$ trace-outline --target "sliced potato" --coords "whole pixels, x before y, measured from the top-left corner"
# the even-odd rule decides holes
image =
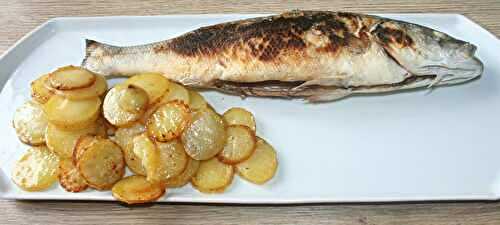
[[[211,158],[219,153],[224,147],[226,140],[225,124],[221,117],[210,109],[206,108],[195,113],[193,117],[192,121],[182,134],[181,139],[187,154],[192,158],[198,160],[205,160]]]
[[[166,94],[169,90],[169,86],[170,84],[169,80],[160,74],[154,73],[143,73],[130,78],[123,83],[126,85],[131,84],[142,89],[147,92],[150,106],[158,102],[162,96]]]
[[[139,107],[141,108],[136,108],[137,112],[131,112],[122,108],[122,105],[128,105],[123,102],[132,100],[134,94],[141,95],[133,86],[129,85],[117,85],[108,92],[105,97],[103,104],[103,114],[107,121],[116,126],[126,126],[140,119],[147,106],[147,100]],[[138,99],[147,98],[147,96],[134,96]],[[127,107],[133,107],[132,104],[134,103],[130,103]]]
[[[55,94],[59,95],[72,100],[80,100],[92,98],[97,97],[102,95],[106,92],[107,88],[107,84],[106,79],[105,77],[98,75],[94,75],[96,76],[96,80],[95,81],[92,85],[88,87],[70,90],[59,90],[52,88],[51,89],[51,85],[46,83],[45,86],[50,89],[54,91]]]
[[[134,204],[150,202],[154,201],[158,199],[165,194],[166,190],[160,183],[156,183],[150,182],[143,176],[138,175],[134,175],[125,178],[121,180],[113,186],[112,191],[112,195],[118,200],[124,202],[128,204]]]
[[[96,76],[91,72],[87,70],[80,67],[72,66],[68,66],[62,67],[49,74],[48,82],[52,88],[59,90],[70,90],[83,88],[91,86],[96,80]]]
[[[227,165],[221,162],[216,158],[212,158],[212,159],[201,162],[197,172],[192,178],[191,182],[194,187],[201,192],[206,193],[218,193],[222,192],[231,184],[233,177],[234,172],[232,165]]]
[[[190,101],[190,96],[188,90],[181,85],[173,82],[170,82],[169,89],[169,91],[161,98],[159,103],[161,104],[170,102],[176,100],[182,102],[187,105]]]
[[[53,95],[49,100],[43,107],[45,114],[49,122],[57,126],[62,129],[70,130],[81,129],[90,125],[96,121],[99,117],[100,111],[101,100],[97,97],[81,100],[71,100],[57,95]]]
[[[77,165],[78,160],[82,154],[92,143],[93,142],[97,140],[94,135],[84,135],[86,136],[81,136],[81,137],[77,139],[75,146],[73,150],[72,158],[71,158],[74,165]]]
[[[27,191],[40,191],[49,188],[57,179],[59,159],[56,154],[52,153],[49,149],[44,146],[42,147],[34,147],[28,150],[19,160],[16,164],[12,172],[12,179],[17,186]]]
[[[70,192],[80,192],[86,190],[88,186],[86,182],[80,174],[78,170],[74,165],[71,160],[67,159],[62,159],[59,163],[59,170],[58,177],[60,185],[67,191]]]
[[[186,166],[186,168],[182,173],[177,176],[170,178],[165,181],[165,185],[169,188],[178,188],[183,186],[187,184],[196,173],[199,167],[200,163],[200,161],[187,157],[188,158],[188,162]]]
[[[53,91],[46,87],[45,88],[45,84],[47,80],[49,75],[47,74],[46,74],[31,82],[31,95],[34,100],[41,104],[45,104],[54,93]]]
[[[138,135],[145,131],[145,127],[140,123],[136,123],[130,127],[120,128],[117,129],[115,135],[115,140],[118,145],[120,145],[124,152],[124,155],[127,166],[136,174],[141,175],[146,175],[146,172],[143,166],[140,158],[136,156],[133,150],[133,138]]]
[[[157,141],[164,142],[169,141],[176,138],[180,136],[183,131],[190,121],[191,116],[188,106],[181,102],[177,101],[172,101],[159,106],[147,121],[146,126],[149,136]]]
[[[140,159],[142,167],[145,169],[146,176],[148,181],[153,182],[158,182],[162,180],[161,175],[159,172],[161,161],[160,151],[152,140],[148,137],[146,133],[143,133],[133,138],[133,153]]]
[[[23,105],[16,109],[13,120],[13,125],[17,135],[20,140],[25,143],[34,146],[41,145],[45,143],[45,132],[48,126],[48,122],[44,115],[44,113],[41,105],[34,101],[26,101]]]
[[[97,124],[93,124],[89,127],[78,130],[63,130],[52,124],[48,124],[47,131],[45,137],[48,148],[57,154],[60,158],[71,158],[78,139],[83,136],[88,135],[96,135],[98,130]]]
[[[257,145],[255,151],[250,158],[236,165],[236,169],[240,177],[253,183],[262,184],[266,182],[272,178],[276,172],[278,163],[276,153],[273,147],[268,144],[267,142],[260,138],[257,138]]]
[[[90,187],[92,187],[98,190],[105,190],[109,189],[117,182],[121,179],[125,171],[125,164],[123,154],[121,148],[111,140],[98,137],[93,137],[96,139],[86,146],[78,156],[76,165],[80,173]]]
[[[198,110],[206,108],[208,105],[208,104],[202,95],[200,95],[197,91],[191,90],[189,92],[189,106],[191,110]]]
[[[123,92],[118,101],[120,108],[130,113],[135,113],[135,114],[139,113],[142,114],[146,109],[148,105],[148,96],[146,92],[142,89],[134,86],[135,85],[127,85],[124,92]]]
[[[218,155],[219,160],[227,164],[235,164],[243,161],[247,159],[251,156],[255,149],[256,143],[256,137],[253,131],[249,127],[242,125],[232,125],[227,127],[226,131],[227,137],[226,143],[222,151]]]
[[[242,108],[235,107],[228,110],[223,114],[223,117],[227,124],[228,125],[243,125],[247,126],[253,130],[255,133],[256,129],[256,125],[254,117],[250,112]]]
[[[188,158],[182,145],[178,140],[174,140],[166,143],[158,142],[156,144],[160,153],[160,166],[158,171],[158,175],[160,176],[162,181],[175,177],[179,175],[184,171],[186,167],[188,162]]]

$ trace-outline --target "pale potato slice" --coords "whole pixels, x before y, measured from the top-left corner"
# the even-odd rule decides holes
[[[70,192],[81,192],[87,189],[88,186],[86,182],[80,174],[78,170],[74,165],[71,160],[67,159],[62,159],[59,163],[59,170],[58,177],[60,185],[67,191]]]
[[[40,147],[34,147],[28,150],[17,162],[12,172],[12,179],[17,186],[27,191],[40,191],[49,188],[57,179],[59,159],[56,154],[52,153],[49,149],[44,146]]]
[[[121,109],[122,109],[130,113],[135,113],[135,114],[139,113],[142,114],[146,109],[148,105],[148,96],[146,92],[140,88],[133,85],[127,85],[125,89],[120,97],[118,102]]]
[[[142,115],[146,109],[147,105],[147,99],[138,109],[137,107],[137,112],[131,112],[128,110],[124,110],[120,105],[127,105],[123,101],[131,101],[131,95],[138,94],[142,92],[137,92],[133,86],[129,85],[126,86],[122,85],[117,85],[108,92],[105,97],[103,104],[103,114],[107,121],[116,126],[127,126],[140,119]],[[137,95],[138,99],[144,97],[144,96],[139,97]],[[132,104],[127,107],[133,107]]]
[[[164,96],[163,95],[159,103],[160,104],[167,103],[176,100],[182,102],[187,105],[190,101],[190,96],[188,90],[181,85],[170,81],[169,90]]]
[[[255,133],[256,129],[256,125],[254,117],[250,112],[242,108],[236,107],[235,107],[226,111],[223,115],[223,117],[227,125],[243,125],[247,126],[253,130]]]
[[[152,140],[148,137],[146,133],[143,133],[133,138],[133,152],[137,157],[140,160],[141,164],[145,171],[148,181],[154,182],[158,182],[162,180],[161,174],[159,172],[161,162],[161,158],[160,151]]]
[[[118,145],[120,145],[123,150],[126,163],[130,170],[136,174],[141,175],[146,175],[146,172],[143,166],[140,158],[136,156],[133,150],[133,138],[138,135],[145,131],[145,127],[140,123],[136,123],[130,127],[120,128],[117,129],[115,135],[115,140]]]
[[[224,147],[226,140],[225,124],[221,117],[209,108],[208,108],[195,112],[192,121],[182,134],[181,139],[187,154],[192,158],[198,160],[205,160],[213,157],[219,153]]]
[[[188,158],[188,162],[186,166],[186,168],[182,173],[177,176],[170,178],[165,181],[165,185],[169,188],[178,188],[183,186],[187,184],[196,173],[199,167],[200,163],[200,161],[187,157]]]
[[[191,90],[189,92],[189,106],[191,110],[199,110],[208,107],[208,104],[202,95],[200,95],[197,91]]]
[[[191,118],[189,107],[182,102],[176,101],[172,101],[159,106],[155,111],[150,117],[147,121],[146,125],[147,131],[150,137],[157,141],[166,142],[179,137],[189,123]]]
[[[160,99],[163,96],[169,91],[169,87],[170,83],[168,79],[163,76],[163,75],[155,73],[143,73],[130,78],[123,83],[126,85],[131,84],[136,86],[142,89],[147,93],[150,105],[156,104]]]
[[[43,107],[45,114],[49,122],[57,126],[62,129],[70,130],[81,129],[88,126],[96,121],[99,117],[100,111],[101,100],[97,97],[81,100],[71,100],[57,95],[53,95],[49,100]]]
[[[48,82],[52,88],[59,90],[71,90],[83,88],[91,86],[96,80],[96,76],[91,72],[87,70],[80,67],[73,66],[69,65],[71,66],[67,66],[59,68],[55,71],[49,74]]]
[[[80,173],[90,187],[100,190],[105,190],[109,189],[117,182],[121,179],[125,171],[125,164],[123,154],[121,148],[111,140],[98,137],[95,137],[95,140],[93,141],[84,148],[77,158],[76,165]]]
[[[94,83],[88,87],[70,90],[59,90],[52,88],[51,88],[50,84],[46,84],[49,82],[46,82],[45,86],[50,89],[54,91],[55,94],[62,96],[65,98],[73,100],[81,100],[85,99],[94,98],[103,95],[106,91],[108,86],[107,85],[106,78],[102,76],[98,75],[95,75],[96,79]]]
[[[165,194],[166,190],[160,183],[149,182],[144,176],[137,175],[133,175],[125,178],[121,180],[113,186],[112,191],[112,195],[118,200],[124,202],[128,204],[137,204],[141,203],[152,202],[160,198]]]
[[[48,78],[49,74],[46,74],[31,82],[31,95],[34,100],[41,104],[45,104],[54,93],[54,92],[46,87],[45,88],[45,83]]]
[[[205,161],[201,161],[198,170],[191,180],[192,185],[201,192],[206,193],[219,193],[224,191],[232,182],[234,173],[232,165],[227,165],[221,162],[217,158],[213,158]]]
[[[227,137],[226,143],[222,151],[218,155],[219,160],[227,164],[235,164],[243,161],[247,159],[251,156],[255,149],[256,143],[256,137],[253,131],[249,127],[242,125],[232,125],[227,127],[226,131]]]
[[[257,138],[257,145],[255,151],[250,158],[236,165],[236,169],[240,177],[253,183],[262,184],[266,182],[272,178],[276,172],[278,163],[276,153],[273,147],[268,144],[267,142],[260,138]]]
[[[158,172],[157,172],[161,179],[163,181],[179,175],[184,171],[186,167],[188,162],[188,158],[189,158],[185,152],[184,148],[178,140],[174,140],[166,143],[158,142],[156,144],[160,153],[160,164]]]
[[[93,124],[89,127],[78,130],[63,130],[52,124],[49,124],[45,135],[46,143],[48,148],[57,154],[60,158],[71,158],[78,139],[83,136],[90,135],[97,135],[98,129],[97,124]]]
[[[47,128],[48,122],[44,115],[44,113],[41,105],[34,101],[28,101],[18,108],[17,108],[13,118],[13,125],[17,135],[20,140],[25,143],[33,146],[42,145],[45,143],[45,132]]]

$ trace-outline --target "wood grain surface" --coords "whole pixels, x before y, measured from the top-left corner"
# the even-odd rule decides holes
[[[137,207],[127,207],[117,203],[107,202],[16,201],[0,200],[0,224],[161,224],[312,224],[379,225],[383,224],[400,225],[431,225],[500,224],[500,202],[413,203],[343,204],[300,205],[288,206],[266,206],[163,204],[154,204]],[[320,1],[316,0],[300,1],[265,1],[255,0],[233,1],[189,1],[185,0],[163,1],[120,1],[78,0],[74,1],[60,0],[0,0],[0,54],[6,50],[20,38],[35,27],[50,18],[68,16],[148,15],[154,15],[188,13],[255,13],[278,12],[291,9],[308,9],[361,12],[366,13],[392,12],[396,13],[417,12],[459,13],[465,15],[486,28],[498,37],[500,33],[500,0],[469,1],[435,0],[406,1],[402,0],[378,0],[366,1],[348,0]]]

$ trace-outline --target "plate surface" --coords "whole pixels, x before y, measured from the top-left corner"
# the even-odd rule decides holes
[[[293,203],[379,201],[462,200],[476,199],[491,200],[500,198],[500,78],[500,40],[463,16],[450,14],[386,14],[381,16],[399,19],[432,27],[477,45],[479,57],[485,65],[485,70],[482,78],[463,85],[435,89],[431,94],[427,89],[386,95],[355,96],[340,101],[323,104],[307,104],[300,100],[288,100],[257,98],[242,99],[210,91],[202,93],[220,113],[233,106],[245,107],[256,115],[258,134],[268,140],[278,151],[279,167],[277,175],[267,185],[257,186],[237,178],[225,194],[203,195],[189,186],[179,189],[172,189],[159,201],[175,202],[260,203]],[[57,184],[47,191],[33,193],[25,192],[16,187],[10,180],[11,170],[15,162],[28,147],[19,142],[11,125],[11,119],[16,108],[30,97],[29,82],[39,75],[68,64],[78,65],[82,61],[84,50],[84,39],[88,38],[116,45],[128,45],[148,43],[173,37],[201,26],[259,15],[177,15],[148,17],[59,18],[49,21],[23,38],[0,59],[0,83],[4,85],[0,98],[3,108],[0,112],[0,134],[2,141],[0,148],[0,197],[14,199],[114,200],[109,192],[88,191],[76,194],[64,192]]]

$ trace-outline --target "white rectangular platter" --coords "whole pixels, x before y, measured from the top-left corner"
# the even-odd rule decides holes
[[[478,46],[478,55],[485,65],[485,71],[480,79],[465,84],[452,87],[438,88],[430,94],[427,89],[386,95],[358,96],[323,104],[308,104],[300,100],[253,98],[244,99],[215,92],[202,92],[207,99],[220,113],[233,106],[245,107],[256,115],[258,134],[266,138],[278,151],[279,169],[273,180],[262,186],[254,185],[236,177],[229,189],[223,194],[201,194],[189,186],[179,189],[172,189],[158,201],[171,202],[262,203],[280,204],[289,203],[447,200],[494,200],[500,197],[500,42],[496,37],[463,16],[451,14],[387,14],[382,16],[413,22],[440,30]],[[143,17],[60,18],[47,22],[21,40],[0,59],[0,81],[3,87],[0,97],[2,108],[0,112],[0,197],[10,199],[107,200],[113,200],[110,193],[90,190],[77,194],[64,192],[57,184],[47,191],[30,193],[22,191],[10,181],[10,173],[15,162],[28,147],[19,142],[10,124],[15,109],[30,97],[29,82],[38,76],[68,64],[79,65],[84,55],[84,39],[88,38],[115,45],[133,45],[168,39],[201,26],[259,15],[234,15],[186,15]]]

